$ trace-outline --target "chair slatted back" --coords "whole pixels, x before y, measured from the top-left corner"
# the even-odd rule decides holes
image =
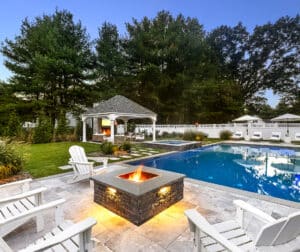
[[[282,218],[272,223],[265,225],[260,231],[257,237],[255,244],[257,246],[269,246],[273,244],[274,239],[280,231],[281,229],[285,224],[287,220],[287,218]]]
[[[296,212],[288,216],[287,220],[285,224],[280,231],[273,241],[273,245],[277,245],[286,243],[294,239],[298,236],[300,235],[300,212]]]
[[[88,160],[84,150],[82,147],[74,145],[69,148],[69,152],[71,156],[71,160],[74,164],[74,166],[76,170],[75,172],[77,172],[80,174],[88,174],[90,171],[88,165],[87,167]],[[85,163],[87,164],[84,164]]]

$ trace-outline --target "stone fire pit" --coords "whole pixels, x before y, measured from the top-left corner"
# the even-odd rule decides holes
[[[183,180],[186,175],[152,168],[144,167],[142,170],[142,176],[144,176],[145,180],[141,182],[136,182],[127,179],[133,174],[137,167],[126,167],[126,168],[96,176],[91,179],[94,181],[94,201],[128,220],[136,225],[140,225],[162,211],[183,198]]]

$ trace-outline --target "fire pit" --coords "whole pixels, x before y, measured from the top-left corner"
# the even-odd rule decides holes
[[[94,201],[137,225],[140,225],[162,211],[183,198],[183,181],[184,175],[177,173],[151,168],[140,168],[125,166],[127,167],[115,171],[93,177],[94,183]]]

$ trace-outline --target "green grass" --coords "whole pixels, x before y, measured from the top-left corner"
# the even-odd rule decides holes
[[[75,145],[79,145],[83,147],[87,153],[98,151],[100,146],[98,144],[77,142],[61,142],[57,143],[37,144],[23,144],[19,145],[21,153],[23,153],[25,161],[24,170],[28,172],[35,178],[43,177],[61,173],[66,172],[57,167],[68,164],[68,161],[70,156],[68,150],[70,146]]]

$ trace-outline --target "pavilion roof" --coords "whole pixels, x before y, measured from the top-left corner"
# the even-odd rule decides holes
[[[92,108],[88,109],[83,115],[98,114],[124,114],[141,115],[156,116],[156,113],[125,97],[120,95],[117,95],[107,100],[101,102],[97,104]]]

